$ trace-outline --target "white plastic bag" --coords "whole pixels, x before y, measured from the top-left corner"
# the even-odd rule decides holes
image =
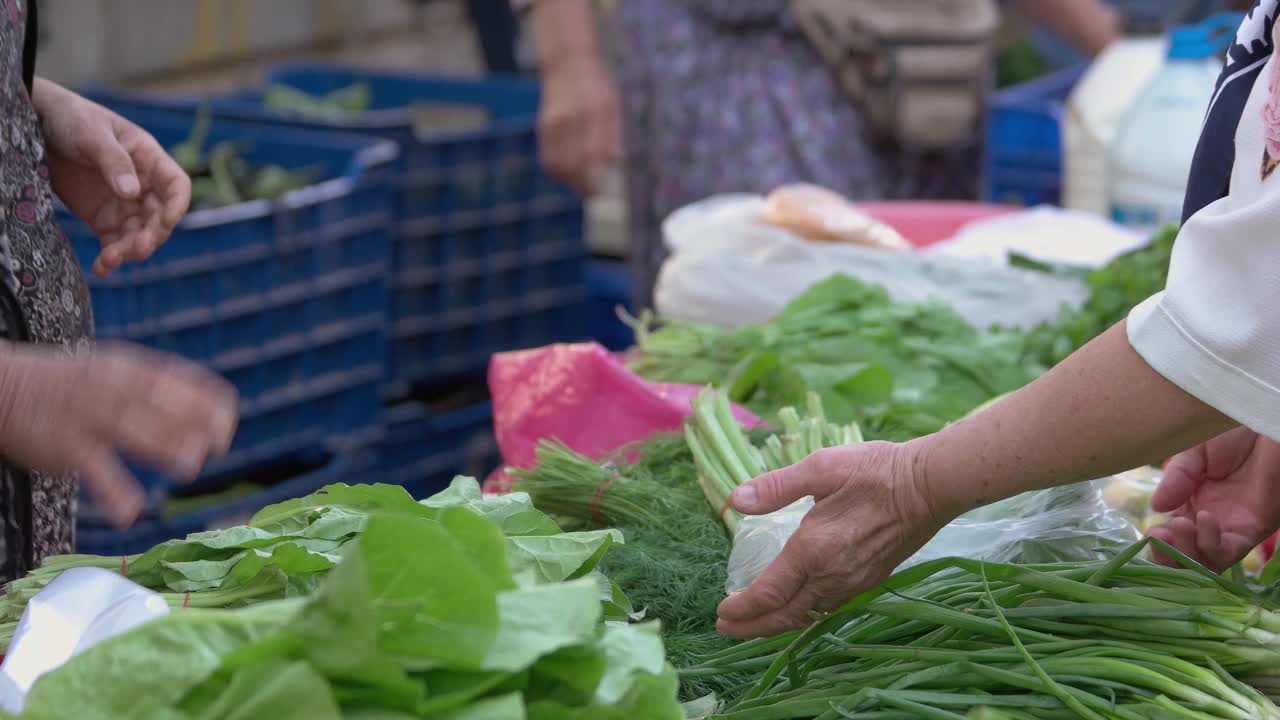
[[[1012,253],[1043,263],[1088,268],[1100,268],[1122,255],[1146,246],[1150,241],[1149,234],[1139,233],[1091,213],[1048,207],[1039,207],[1021,212],[973,222],[965,226],[952,238],[929,247],[926,253],[980,259],[999,265],[1007,264]]]
[[[1139,533],[1123,512],[1109,507],[1102,499],[1103,481],[1030,492],[974,510],[949,524],[898,569],[944,557],[961,557],[991,561],[1034,563],[1089,560],[1102,557],[1098,550],[1127,545],[1140,539]],[[777,557],[806,514],[814,505],[812,498],[806,498],[769,515],[745,517],[739,524],[729,559],[726,591],[731,593],[743,590]]]
[[[68,569],[53,580],[29,601],[18,624],[0,669],[0,707],[13,714],[22,710],[28,692],[39,677],[59,667],[76,655],[101,642],[170,612],[162,596],[104,568],[87,568]]]
[[[1025,328],[1055,317],[1064,304],[1079,304],[1087,298],[1087,288],[1079,281],[994,264],[986,260],[927,253],[899,253],[841,243],[807,241],[761,220],[765,199],[755,195],[715,196],[677,211],[664,222],[663,231],[670,253],[660,272],[655,291],[656,310],[662,317],[729,327],[766,321],[804,290],[838,272],[884,287],[896,302],[923,302],[935,299],[946,303],[977,328],[998,324]]]

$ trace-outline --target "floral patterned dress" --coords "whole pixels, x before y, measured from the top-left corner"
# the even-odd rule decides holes
[[[0,0],[0,112],[5,120],[0,126],[0,338],[14,342],[35,342],[59,346],[70,354],[86,350],[91,344],[93,321],[88,291],[80,266],[67,238],[55,224],[53,200],[41,126],[31,101],[36,20],[32,0]],[[0,541],[0,579],[9,579],[34,567],[49,555],[69,552],[73,549],[77,490],[76,478],[30,473],[0,461]]]
[[[860,115],[790,15],[790,0],[618,0],[616,33],[618,70],[627,136],[626,178],[631,254],[639,307],[652,307],[652,289],[665,254],[660,224],[667,215],[684,205],[721,192],[767,192],[784,183],[800,181],[822,184],[853,199],[880,199],[890,197],[968,197],[973,165],[966,157],[945,167],[907,165],[893,153],[877,150],[868,142]],[[962,183],[952,168],[965,164]]]

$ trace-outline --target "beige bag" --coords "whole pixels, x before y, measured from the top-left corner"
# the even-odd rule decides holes
[[[842,88],[858,105],[876,139],[919,150],[932,150],[968,144],[977,137],[982,119],[984,97],[991,74],[1000,15],[996,0],[792,0],[793,14],[821,57],[831,66]]]

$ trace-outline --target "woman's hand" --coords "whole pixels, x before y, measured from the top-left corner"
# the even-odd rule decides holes
[[[541,160],[549,173],[585,196],[599,189],[602,173],[622,156],[623,136],[619,97],[603,61],[596,35],[595,15],[590,0],[540,0],[531,5],[533,29],[538,39],[539,66],[543,89],[538,135]]]
[[[0,345],[0,455],[19,466],[53,473],[76,472],[118,526],[128,526],[144,507],[144,494],[121,460],[123,456],[169,472],[181,479],[195,479],[208,458],[225,454],[231,443],[237,420],[237,393],[229,383],[189,361],[135,347],[103,345],[84,355],[72,356],[56,349],[25,345]]]
[[[739,488],[733,497],[734,507],[745,514],[766,514],[811,494],[817,502],[773,564],[747,589],[720,604],[720,631],[736,636],[766,635],[808,624],[810,611],[830,611],[884,579],[949,521],[972,509],[1024,492],[1110,475],[1201,442],[1235,426],[1231,420],[1161,377],[1132,349],[1122,322],[1021,390],[939,432],[904,445],[870,443],[827,450],[791,468],[755,480]]]
[[[1242,426],[1174,457],[1165,468],[1164,476],[1152,499],[1153,510],[1171,514],[1168,520],[1150,531],[1150,535],[1169,544],[1215,571],[1222,571],[1236,564],[1280,526],[1280,445]],[[1157,552],[1157,559],[1167,563],[1171,560]]]
[[[730,596],[719,605],[718,631],[736,637],[768,636],[811,624],[813,612],[832,612],[857,594],[877,585],[949,521],[926,492],[914,445],[867,443],[820,451],[796,465],[763,476],[738,488],[731,498],[734,508],[749,516],[770,513],[810,495],[816,502],[774,562],[745,590]]]
[[[149,133],[115,113],[49,81],[37,78],[33,91],[33,102],[42,121],[47,144],[50,176],[53,189],[71,211],[86,222],[100,239],[102,250],[94,264],[95,274],[105,276],[127,261],[144,261],[165,241],[188,209],[191,193],[190,179]]]
[[[543,74],[543,99],[539,120],[539,144],[542,161],[550,173],[584,196],[598,191],[602,174],[621,157],[623,147],[620,103],[610,77],[598,58],[584,55],[561,58],[550,64]]]

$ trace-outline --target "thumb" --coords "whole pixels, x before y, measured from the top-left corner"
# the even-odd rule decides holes
[[[1206,447],[1201,445],[1181,453],[1172,458],[1164,468],[1163,475],[1151,499],[1152,510],[1163,513],[1172,512],[1187,503],[1204,482],[1207,469]]]
[[[816,453],[797,464],[765,474],[739,486],[729,498],[733,508],[744,515],[762,515],[784,508],[805,497],[812,496],[819,500],[832,492],[832,478],[828,450]]]
[[[89,147],[89,154],[92,161],[103,175],[104,179],[118,196],[125,199],[133,199],[139,196],[141,189],[140,182],[132,158],[122,145],[111,128],[104,128],[95,133]]]

